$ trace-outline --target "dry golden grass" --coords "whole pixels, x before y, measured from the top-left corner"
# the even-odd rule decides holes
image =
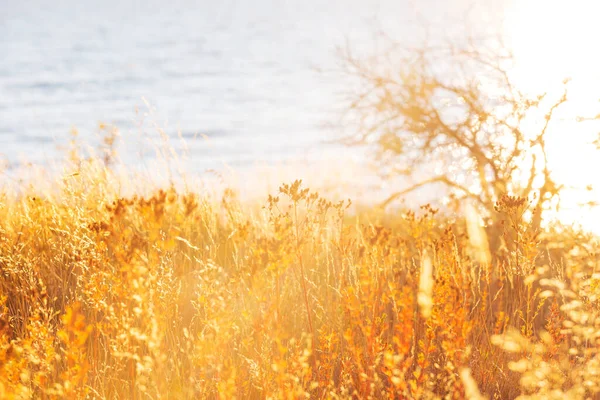
[[[534,233],[522,217],[526,202],[505,196],[496,209],[507,217],[503,231],[481,229],[475,211],[468,210],[468,220],[446,220],[428,205],[417,212],[348,214],[349,202],[333,203],[293,181],[265,200],[263,209],[242,204],[231,189],[217,197],[172,188],[122,198],[122,187],[101,160],[79,160],[76,174],[68,170],[44,196],[32,189],[0,193],[0,399],[49,398],[164,399],[229,398],[249,399],[488,398],[593,398],[600,390],[599,258],[591,239],[562,233]]]

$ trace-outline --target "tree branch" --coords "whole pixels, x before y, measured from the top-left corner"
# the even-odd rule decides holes
[[[467,197],[471,197],[476,199],[483,205],[487,207],[487,204],[477,195],[469,190],[465,187],[451,180],[446,176],[441,175],[422,181],[407,188],[401,191],[395,193],[388,197],[386,200],[379,204],[379,207],[384,208],[397,199],[414,191],[420,188],[436,183],[442,183],[450,187],[452,187],[461,191],[467,195]]]

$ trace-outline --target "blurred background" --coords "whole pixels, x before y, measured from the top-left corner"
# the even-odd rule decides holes
[[[66,143],[73,126],[87,142],[97,140],[98,123],[112,124],[119,128],[125,145],[137,143],[140,135],[154,135],[152,121],[174,138],[179,132],[189,146],[195,171],[217,167],[223,163],[236,167],[244,167],[259,161],[277,161],[302,158],[311,160],[325,158],[334,147],[338,158],[340,147],[323,145],[332,139],[349,78],[341,74],[337,49],[348,45],[355,51],[372,51],[380,43],[382,32],[406,40],[415,40],[424,33],[419,29],[423,18],[451,29],[466,10],[462,2],[387,0],[280,1],[270,0],[246,1],[121,1],[83,2],[72,0],[54,2],[36,1],[19,2],[2,0],[0,23],[0,139],[4,156],[12,163],[24,158],[30,161],[46,161],[58,156],[56,146]]]
[[[125,164],[148,167],[156,157],[153,143],[167,140],[177,153],[184,154],[185,170],[200,173],[231,168],[239,172],[241,183],[249,185],[247,171],[276,171],[274,183],[299,175],[330,176],[334,185],[368,182],[384,192],[391,184],[378,181],[369,169],[364,149],[348,148],[335,141],[347,132],[339,122],[355,81],[345,73],[338,49],[349,49],[358,54],[377,53],[393,40],[418,43],[425,37],[445,38],[459,31],[479,35],[502,33],[520,61],[523,85],[538,90],[553,80],[573,76],[575,91],[584,97],[599,94],[596,64],[596,53],[584,44],[600,33],[595,22],[592,1],[531,1],[349,0],[162,1],[26,1],[0,0],[0,155],[9,169],[26,161],[47,165],[62,160],[73,131],[78,131],[78,139],[93,146],[101,142],[105,126],[118,128],[118,151]],[[554,148],[550,162],[560,179],[574,183],[584,174],[586,186],[590,176],[600,170],[597,153],[588,152],[581,146],[588,138],[563,125],[548,147]],[[573,199],[570,220],[581,219]]]

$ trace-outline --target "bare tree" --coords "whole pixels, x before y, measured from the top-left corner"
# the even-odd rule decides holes
[[[478,41],[471,39],[460,45],[451,43],[435,46],[396,46],[385,54],[370,58],[356,57],[347,51],[343,57],[349,72],[360,80],[360,90],[351,95],[348,113],[359,128],[357,134],[348,139],[350,144],[368,144],[376,148],[376,158],[386,174],[401,174],[411,176],[415,183],[389,197],[383,206],[413,191],[431,185],[443,185],[457,200],[470,199],[479,204],[493,219],[495,202],[505,194],[528,197],[533,205],[532,226],[540,227],[542,211],[562,189],[553,179],[548,164],[546,141],[549,129],[559,110],[568,100],[568,80],[561,82],[559,92],[552,95],[548,93],[531,94],[520,89],[511,75],[514,57],[500,41]]]

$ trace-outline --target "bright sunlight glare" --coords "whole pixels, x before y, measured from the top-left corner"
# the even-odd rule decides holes
[[[579,204],[592,200],[600,201],[600,158],[597,151],[588,145],[598,133],[598,124],[581,124],[574,121],[577,116],[594,116],[600,113],[600,60],[596,42],[600,36],[600,25],[597,17],[600,11],[600,3],[588,0],[525,0],[515,1],[505,22],[505,28],[510,47],[513,51],[516,59],[515,76],[521,86],[538,93],[560,96],[562,79],[570,78],[569,100],[549,134],[548,145],[549,164],[558,183],[566,185],[568,189],[563,193],[560,212],[553,216],[565,223],[579,225],[584,229],[600,233],[600,209],[590,209]]]

